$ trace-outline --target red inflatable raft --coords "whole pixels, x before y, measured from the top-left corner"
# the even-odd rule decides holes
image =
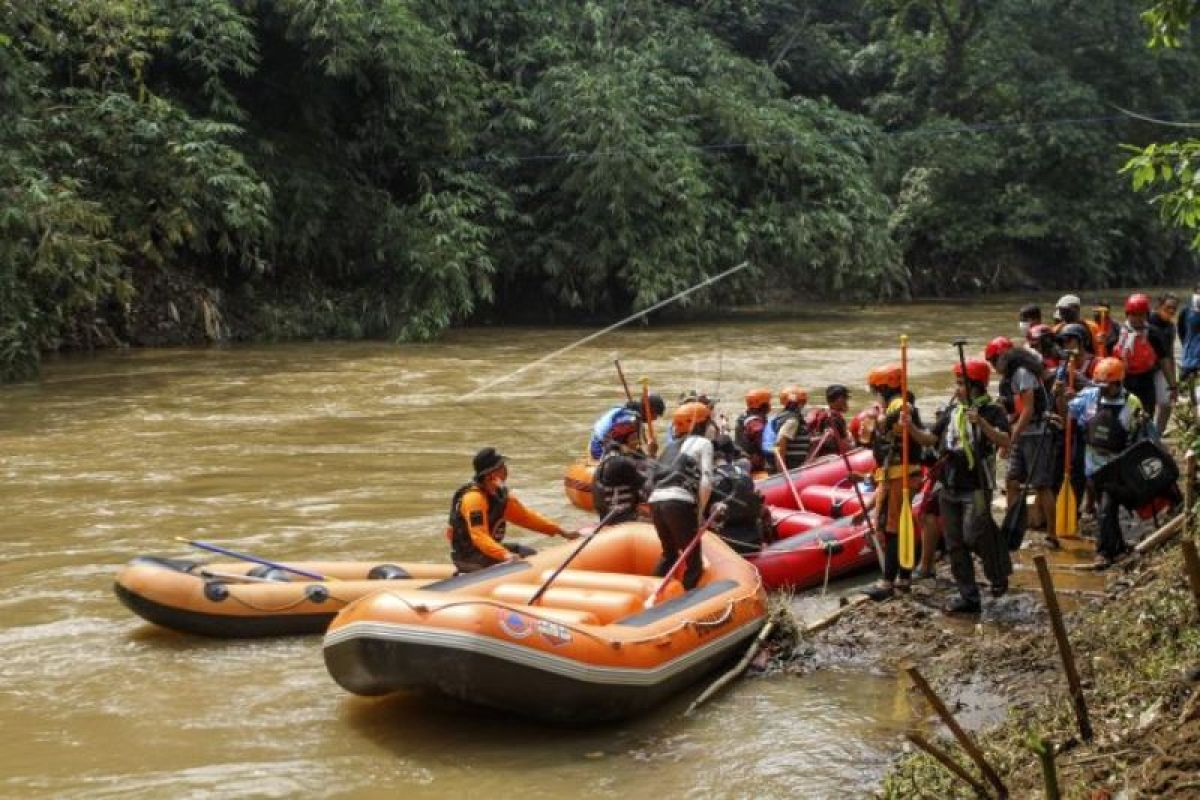
[[[827,574],[830,579],[849,574],[877,564],[877,559],[869,538],[869,527],[864,523],[855,524],[852,518],[844,518],[784,538],[745,558],[757,568],[767,589],[791,588],[802,589],[823,584]]]
[[[848,474],[844,459],[839,455],[829,455],[817,459],[809,464],[790,471],[791,481],[804,503],[803,492],[808,487],[832,487],[845,480]],[[784,508],[798,508],[795,499],[784,475],[776,474],[757,483],[756,487],[768,505]],[[870,449],[861,448],[848,453],[848,459],[854,471],[860,474],[868,473],[875,469],[875,460]]]

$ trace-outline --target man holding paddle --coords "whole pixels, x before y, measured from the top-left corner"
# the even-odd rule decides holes
[[[939,506],[951,569],[959,594],[945,609],[947,613],[978,613],[981,609],[980,591],[976,581],[972,552],[981,556],[994,596],[1001,596],[1007,589],[1007,580],[1011,567],[1006,547],[990,514],[992,496],[995,489],[995,453],[1010,443],[1007,413],[987,393],[991,369],[983,359],[962,359],[954,367],[957,388],[955,400],[930,433],[914,429],[913,438],[925,446],[938,446],[944,464],[940,480]]]

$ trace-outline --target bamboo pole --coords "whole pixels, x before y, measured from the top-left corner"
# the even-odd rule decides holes
[[[857,595],[844,605],[827,615],[807,625],[803,629],[803,633],[806,635],[818,632],[832,625],[850,610],[871,600],[867,595]]]
[[[978,797],[988,800],[990,797],[985,787],[973,777],[959,764],[950,757],[945,751],[928,741],[919,734],[911,732],[905,735],[909,741],[930,755],[955,775],[968,784]]]
[[[1184,538],[1181,543],[1185,569],[1190,587],[1198,612],[1200,612],[1200,557],[1195,542],[1188,538]]]
[[[1187,514],[1181,513],[1163,525],[1136,545],[1134,549],[1137,554],[1142,554],[1169,540],[1179,533],[1184,527]]]
[[[1000,798],[1007,798],[1007,789],[997,773],[987,761],[979,747],[960,725],[943,702],[916,667],[907,667],[906,672],[913,683],[922,693],[943,722],[950,730],[963,748],[979,768],[984,777],[996,790]]]
[[[1054,636],[1059,650],[1067,680],[1081,738],[1085,741],[1092,741],[1093,733],[1087,708],[1073,654],[1068,638],[1049,569],[1044,555],[1037,555],[1034,559],[1050,619]]]
[[[1197,466],[1196,461],[1196,453],[1192,450],[1188,450],[1185,456],[1184,485],[1183,493],[1184,499],[1183,513],[1185,518],[1183,525],[1183,537],[1188,539],[1190,532],[1190,520],[1193,508],[1195,483]]]

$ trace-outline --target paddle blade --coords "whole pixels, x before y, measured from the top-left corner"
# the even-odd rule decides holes
[[[1078,538],[1078,525],[1076,497],[1069,481],[1064,481],[1056,500],[1056,524],[1055,529],[1059,537]]]
[[[915,565],[915,536],[911,505],[907,497],[904,497],[898,529],[898,554],[900,566],[905,569],[912,569]]]
[[[1020,501],[1013,504],[1006,513],[1001,530],[1002,536],[1007,543],[1009,551],[1014,551],[1020,548],[1026,531],[1028,508],[1023,496]]]

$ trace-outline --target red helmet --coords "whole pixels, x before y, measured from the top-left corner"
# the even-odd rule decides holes
[[[1095,368],[1093,378],[1098,383],[1106,383],[1122,381],[1124,379],[1126,371],[1125,364],[1119,358],[1107,357],[1099,361]]]
[[[1151,309],[1151,301],[1148,295],[1141,293],[1135,293],[1126,300],[1125,309],[1125,314],[1148,314]]]
[[[966,360],[966,368],[967,380],[977,383],[987,384],[989,380],[991,372],[991,368],[987,361],[982,359],[975,358]],[[963,372],[962,363],[954,364],[954,373],[957,378],[961,378]]]
[[[1007,337],[1003,336],[999,336],[990,341],[985,348],[985,359],[989,362],[993,363],[1003,355],[1014,347],[1013,342]]]
[[[869,371],[867,377],[867,385],[873,389],[880,387],[887,387],[900,390],[902,374],[901,366],[897,364],[889,364],[874,368]]]
[[[614,423],[609,430],[608,436],[612,441],[619,442],[623,442],[639,433],[640,429],[640,417],[631,415]]]
[[[745,400],[747,409],[755,409],[765,405],[770,405],[772,395],[771,390],[764,388],[757,388],[748,391],[745,396]]]
[[[1053,338],[1054,335],[1053,330],[1050,326],[1043,324],[1039,324],[1030,327],[1027,333],[1027,342],[1034,343],[1043,338]]]
[[[796,385],[790,385],[780,390],[780,403],[785,407],[792,404],[803,405],[807,403],[808,399],[807,392],[802,388]]]

